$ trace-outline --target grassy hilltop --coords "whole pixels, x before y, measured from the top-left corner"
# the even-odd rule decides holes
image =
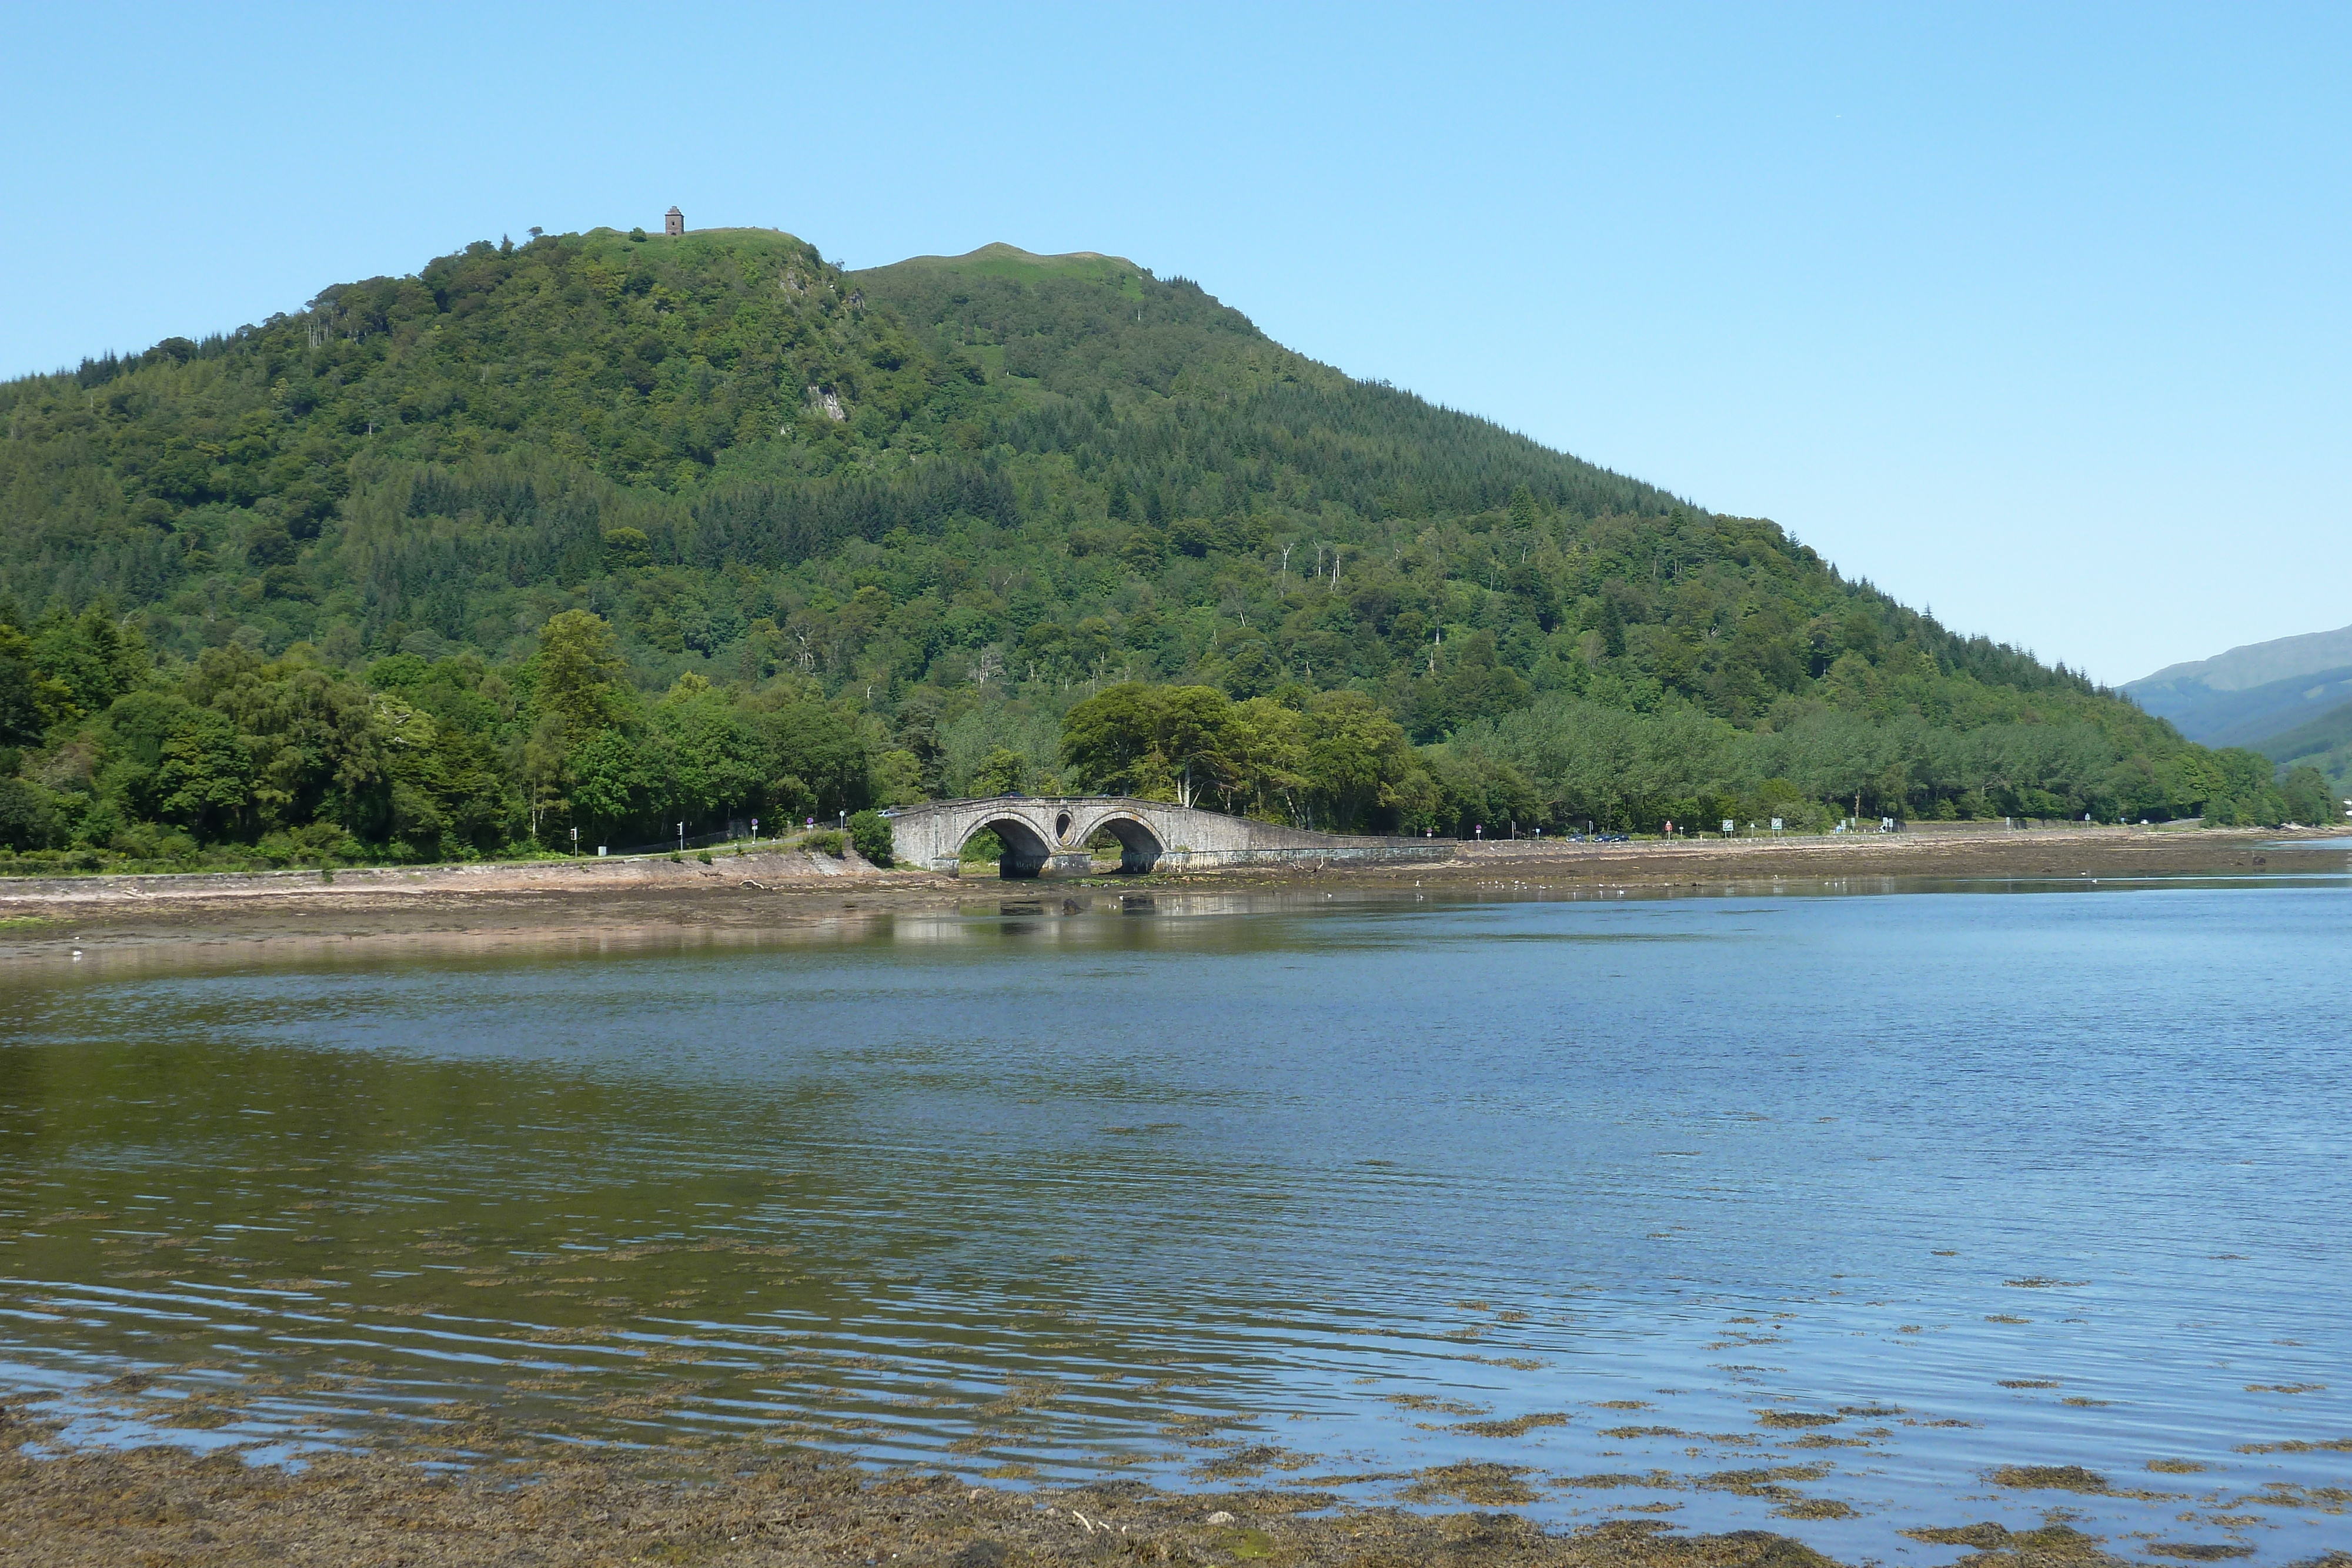
[[[261,324],[0,387],[0,845],[155,862],[221,852],[281,858],[498,854],[583,833],[622,841],[759,810],[775,818],[999,788],[1118,786],[1345,829],[1680,821],[1866,815],[2307,818],[2315,777],[2276,787],[2263,758],[2204,749],[2076,675],[1945,628],[1838,572],[1769,521],[1711,515],[1654,487],[1286,350],[1197,287],[1108,256],[1035,256],[1005,246],[845,273],[793,235],[754,229],[658,236],[603,231],[465,248],[406,276],[342,285]]]

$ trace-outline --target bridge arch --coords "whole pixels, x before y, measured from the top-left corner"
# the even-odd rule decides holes
[[[1040,877],[1054,856],[1055,847],[1024,815],[1010,810],[984,814],[973,821],[956,842],[956,860],[961,861],[962,848],[982,831],[993,831],[1003,848],[998,862],[1000,876],[1010,880]]]
[[[1108,832],[1121,844],[1121,873],[1140,874],[1152,871],[1168,848],[1160,834],[1136,811],[1112,809],[1073,831],[1065,829],[1064,841],[1083,848],[1097,832]]]

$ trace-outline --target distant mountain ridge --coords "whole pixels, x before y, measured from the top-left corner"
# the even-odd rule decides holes
[[[2189,739],[2213,746],[2252,745],[2302,724],[2352,697],[2352,625],[2334,631],[2304,634],[2237,647],[2208,659],[2174,664],[2120,688],[2147,712],[2170,721]]]
[[[2170,711],[2145,703],[2150,711],[2171,720],[2187,737],[2210,746],[2254,746],[2352,698],[2352,665],[2297,675],[2240,691],[2200,692],[2195,686],[2165,695]]]
[[[2123,687],[2127,692],[2193,682],[2213,691],[2242,690],[2326,670],[2352,665],[2352,625],[2333,631],[2302,634],[2233,648],[2211,658],[2173,664]]]

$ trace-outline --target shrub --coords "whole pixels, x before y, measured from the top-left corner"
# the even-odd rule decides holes
[[[338,824],[322,821],[268,834],[253,848],[254,856],[272,866],[300,864],[323,865],[339,862],[349,862],[366,858],[364,849]],[[405,852],[397,857],[405,861],[420,858]],[[172,835],[182,840],[186,835]]]
[[[891,822],[876,810],[866,810],[853,814],[847,821],[848,833],[858,853],[878,868],[893,864],[894,837]]]
[[[833,829],[808,833],[800,841],[800,847],[811,852],[824,852],[840,857],[844,851],[845,838],[841,831]]]
[[[700,864],[709,865],[713,863],[713,857],[708,848],[698,852],[697,858]]]

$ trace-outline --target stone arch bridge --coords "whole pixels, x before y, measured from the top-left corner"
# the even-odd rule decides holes
[[[1106,832],[1121,845],[1121,872],[1287,862],[1314,864],[1444,860],[1453,853],[1451,841],[1348,836],[1306,831],[1165,802],[1118,797],[1004,797],[935,802],[888,811],[894,832],[894,857],[903,863],[957,875],[963,846],[982,829],[993,830],[1004,847],[999,873],[1007,878],[1083,876],[1094,873],[1087,842]]]

